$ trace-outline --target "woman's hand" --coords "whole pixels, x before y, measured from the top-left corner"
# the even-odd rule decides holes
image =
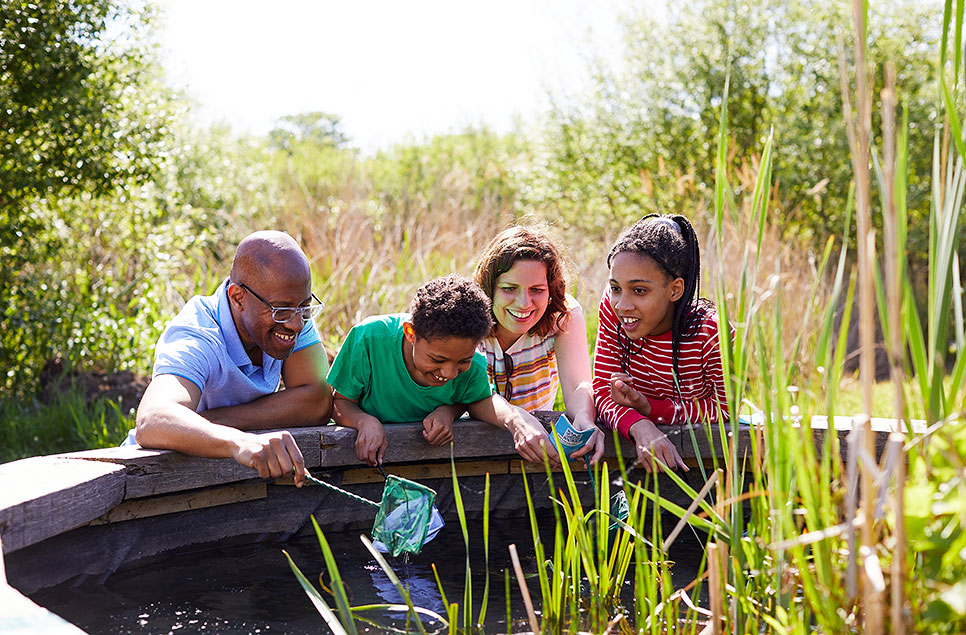
[[[648,473],[666,471],[680,467],[685,471],[689,471],[682,458],[674,445],[664,433],[660,432],[650,420],[642,419],[630,427],[629,434],[635,442],[638,460]]]
[[[604,434],[596,425],[595,421],[586,417],[575,416],[573,420],[573,428],[579,431],[590,429],[594,429],[594,434],[581,448],[570,455],[570,461],[588,455],[590,464],[596,464],[602,458],[604,451]]]
[[[622,373],[613,373],[609,381],[611,397],[614,401],[620,405],[634,409],[646,417],[650,415],[651,410],[650,405],[646,398],[638,391],[633,387],[633,380],[629,375]]]

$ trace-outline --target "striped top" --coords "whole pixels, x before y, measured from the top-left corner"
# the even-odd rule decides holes
[[[610,293],[605,291],[599,307],[599,322],[593,372],[593,391],[600,418],[611,428],[615,428],[628,439],[630,426],[645,417],[634,409],[619,405],[611,398],[609,380],[612,374],[624,372],[632,377],[634,387],[647,398],[651,409],[650,420],[658,424],[717,421],[719,409],[725,419],[729,417],[718,339],[718,317],[715,311],[709,310],[692,340],[681,342],[679,354],[679,397],[674,383],[671,332],[630,341],[631,354],[622,367],[620,345],[617,338],[620,327],[610,300]]]
[[[545,337],[527,333],[518,338],[505,352],[494,334],[486,337],[480,344],[480,349],[486,356],[488,377],[493,390],[507,398],[510,403],[530,412],[553,409],[559,383],[555,346],[558,330]]]

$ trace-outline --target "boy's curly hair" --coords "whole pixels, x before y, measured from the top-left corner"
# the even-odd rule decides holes
[[[425,339],[457,337],[470,339],[479,342],[490,333],[493,324],[490,301],[476,282],[459,275],[451,274],[431,281],[418,289],[412,301],[410,310],[413,327],[416,336]]]

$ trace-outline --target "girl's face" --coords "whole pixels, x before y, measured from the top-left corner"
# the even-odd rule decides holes
[[[475,354],[478,342],[472,338],[452,337],[425,339],[417,336],[409,323],[404,323],[403,357],[406,367],[413,380],[421,386],[439,387],[445,384],[459,374],[469,369]]]
[[[502,344],[510,345],[522,335],[534,328],[546,311],[549,301],[549,291],[546,266],[541,261],[521,260],[514,263],[512,267],[495,280],[492,308],[497,324],[497,335]]]
[[[671,279],[652,257],[635,252],[620,252],[612,260],[610,276],[610,300],[619,320],[619,324],[631,339],[639,339],[645,336],[661,335],[672,328],[674,304],[683,294],[684,282],[680,277]]]

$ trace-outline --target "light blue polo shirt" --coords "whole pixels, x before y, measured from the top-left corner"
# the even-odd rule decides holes
[[[263,353],[261,366],[253,365],[245,350],[232,318],[228,301],[226,280],[212,296],[194,296],[169,324],[157,343],[153,375],[171,374],[185,378],[198,386],[202,393],[196,411],[200,412],[211,409],[248,403],[258,398],[275,392],[279,387],[283,362]],[[294,352],[319,342],[320,338],[313,322],[309,321],[303,328],[295,344]]]

